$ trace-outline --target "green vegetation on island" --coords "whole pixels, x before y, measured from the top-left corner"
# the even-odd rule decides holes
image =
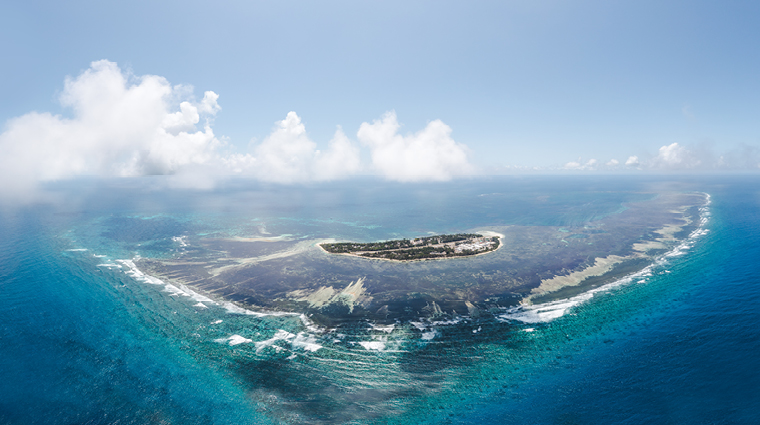
[[[324,243],[320,245],[327,252],[337,254],[348,254],[372,258],[378,258],[401,261],[446,258],[476,255],[495,250],[499,247],[500,242],[498,237],[486,237],[480,234],[467,234],[461,233],[430,236],[417,238],[368,243],[356,243],[352,242],[338,243]]]

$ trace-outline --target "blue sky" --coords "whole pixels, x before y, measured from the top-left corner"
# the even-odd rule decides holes
[[[661,147],[682,159],[674,169],[754,168],[719,159],[753,157],[760,142],[760,46],[760,2],[653,1],[349,2],[142,2],[49,2],[25,1],[0,4],[0,31],[4,44],[0,117],[5,123],[36,110],[75,119],[76,111],[60,102],[65,78],[76,79],[98,60],[112,61],[133,85],[144,75],[162,76],[169,84],[195,87],[191,95],[184,89],[185,100],[200,102],[207,90],[218,95],[219,111],[197,121],[198,132],[209,121],[218,140],[214,153],[256,154],[256,145],[266,141],[293,110],[309,142],[324,152],[340,124],[346,139],[358,149],[361,165],[348,171],[370,173],[384,169],[374,161],[373,142],[359,140],[357,133],[363,123],[381,122],[387,112],[394,112],[400,137],[424,132],[431,123],[440,122],[450,129],[446,142],[465,151],[468,171],[509,172],[525,167],[601,170],[613,158],[622,166],[632,155],[639,159],[638,168],[665,169],[670,163],[663,158]],[[80,172],[102,174],[100,167],[83,167]],[[1,144],[19,143],[6,134]],[[180,110],[175,101],[168,112]],[[68,169],[61,177],[79,173]]]

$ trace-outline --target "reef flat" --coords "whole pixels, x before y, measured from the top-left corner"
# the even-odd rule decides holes
[[[151,275],[190,286],[209,295],[232,301],[243,307],[260,311],[281,311],[305,313],[318,323],[328,326],[365,319],[383,323],[426,317],[454,318],[461,315],[475,317],[503,312],[505,308],[519,304],[536,304],[576,295],[641,270],[674,247],[700,226],[699,208],[706,203],[708,195],[701,193],[664,192],[651,194],[649,199],[622,204],[619,211],[573,226],[555,226],[501,225],[461,230],[464,239],[444,242],[442,235],[378,242],[341,242],[334,239],[300,239],[287,236],[252,235],[223,238],[192,236],[182,240],[183,248],[171,259],[138,259],[137,265]],[[455,244],[477,240],[489,243],[488,249],[439,261],[418,261],[442,256],[431,252],[456,251]],[[414,258],[416,248],[434,248],[423,258]]]

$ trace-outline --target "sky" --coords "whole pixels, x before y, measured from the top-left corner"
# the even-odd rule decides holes
[[[168,1],[74,2],[9,1],[0,3],[0,37],[3,41],[3,65],[0,69],[1,177],[6,192],[22,193],[42,183],[86,175],[104,176],[177,175],[189,186],[213,186],[210,176],[236,174],[284,184],[308,181],[326,181],[368,174],[395,181],[440,181],[474,175],[532,172],[620,173],[750,171],[760,170],[760,3],[731,1],[504,1],[492,2],[402,1],[239,1],[231,2]]]

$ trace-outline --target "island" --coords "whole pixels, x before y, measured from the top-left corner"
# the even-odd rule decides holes
[[[318,244],[324,251],[334,254],[341,254],[398,261],[412,261],[460,257],[478,255],[493,251],[499,248],[500,240],[498,236],[486,236],[482,234],[458,233],[421,237],[406,239],[367,243],[346,242],[340,243],[324,243]]]

